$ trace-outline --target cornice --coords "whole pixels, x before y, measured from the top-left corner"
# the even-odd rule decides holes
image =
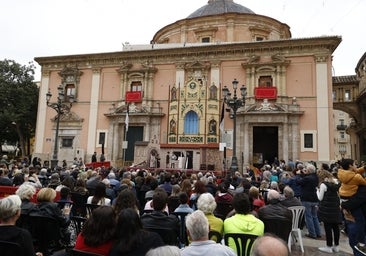
[[[314,51],[319,55],[331,55],[343,39],[339,36],[330,36],[328,37],[307,38],[299,39],[291,39],[271,41],[233,43],[206,44],[197,46],[181,47],[162,49],[157,49],[133,51],[108,52],[104,53],[75,55],[42,57],[35,58],[35,61],[46,70],[59,70],[69,63],[77,64],[78,68],[84,68],[108,66],[122,66],[126,63],[146,62],[155,64],[164,63],[176,63],[176,59],[196,59],[209,61],[218,59],[223,60],[232,59],[233,57],[242,56],[242,58],[247,58],[254,55],[260,55],[271,54],[274,52],[286,52],[286,57],[290,57],[293,54],[298,56],[299,53],[304,54],[308,53],[314,55]]]

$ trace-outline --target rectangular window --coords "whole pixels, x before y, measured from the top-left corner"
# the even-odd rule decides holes
[[[304,134],[304,147],[307,148],[313,148],[313,134]]]
[[[102,147],[104,143],[104,147],[108,146],[107,145],[107,142],[108,130],[97,130],[96,148],[97,147]]]
[[[264,41],[264,38],[262,37],[256,37],[256,41]]]
[[[210,37],[203,37],[201,40],[202,43],[209,43],[210,41]]]
[[[131,85],[131,91],[142,91],[142,85],[140,81],[136,81],[138,82],[132,82]]]
[[[105,132],[100,132],[99,135],[99,144],[105,144]]]
[[[69,97],[71,96],[75,98],[76,93],[76,89],[74,84],[67,84],[65,87],[65,101],[67,102],[69,101]]]
[[[259,79],[258,83],[259,87],[272,87],[273,85],[273,81],[271,76],[261,76]]]
[[[350,90],[345,90],[344,100],[346,101],[350,101],[351,99],[351,95]]]
[[[71,137],[62,137],[61,140],[61,147],[64,148],[72,148],[73,146],[73,139],[75,138]]]
[[[301,133],[301,151],[303,152],[307,151],[316,152],[317,146],[317,137],[316,139],[317,132],[314,130],[303,130],[299,133]]]

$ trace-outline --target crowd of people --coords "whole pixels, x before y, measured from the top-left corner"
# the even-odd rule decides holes
[[[343,159],[332,166],[323,163],[318,169],[315,162],[286,162],[282,160],[271,165],[266,164],[259,169],[247,167],[243,173],[237,172],[225,177],[219,176],[212,172],[199,172],[188,175],[183,171],[168,172],[164,171],[155,172],[143,169],[122,169],[98,167],[94,169],[85,169],[75,165],[58,168],[54,170],[36,165],[16,164],[10,169],[5,164],[0,167],[0,185],[17,187],[16,195],[0,199],[0,240],[27,241],[20,246],[31,255],[35,255],[31,234],[27,229],[26,216],[43,215],[51,217],[58,221],[63,244],[78,250],[106,255],[158,255],[165,250],[172,255],[236,255],[236,245],[232,240],[225,244],[222,240],[225,234],[239,233],[257,236],[251,255],[274,255],[263,246],[272,243],[280,248],[276,255],[289,255],[286,235],[269,227],[275,220],[292,223],[292,213],[288,208],[294,206],[305,206],[304,222],[308,233],[304,234],[311,239],[319,239],[325,237],[325,245],[318,249],[323,252],[334,253],[339,251],[340,225],[344,224],[354,255],[366,255],[365,227],[366,199],[362,192],[366,181],[362,175],[365,171],[363,166],[357,167],[353,159]],[[84,212],[78,210],[71,197],[72,192],[84,197],[86,203],[98,206],[88,215]],[[86,217],[85,222],[80,233],[72,234],[75,230],[71,228],[70,217],[79,215]],[[1,232],[7,229],[19,230],[17,240],[9,236],[15,232]],[[181,233],[183,217],[187,238]],[[66,255],[67,251],[63,250],[56,255]],[[217,232],[214,237],[210,237],[211,231]],[[325,234],[322,234],[321,223],[323,223]]]

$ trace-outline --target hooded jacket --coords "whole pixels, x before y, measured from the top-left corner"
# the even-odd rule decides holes
[[[224,224],[224,234],[233,233],[241,233],[254,235],[258,236],[262,236],[264,233],[264,224],[262,221],[251,214],[242,214],[236,213],[235,215],[229,218],[225,219]],[[236,252],[236,247],[234,241],[230,240],[229,241],[229,247],[235,250]]]
[[[229,233],[242,233],[255,235],[259,236],[263,235],[264,229],[264,223],[253,215],[251,214],[240,214],[236,213],[235,215],[229,218],[225,219],[224,224],[224,234]]]
[[[339,193],[340,197],[345,198],[353,196],[356,193],[359,186],[362,185],[366,186],[366,180],[361,174],[365,171],[364,167],[360,167],[355,171],[357,172],[350,170],[339,169],[337,175],[338,179],[341,183],[341,185],[339,189]]]

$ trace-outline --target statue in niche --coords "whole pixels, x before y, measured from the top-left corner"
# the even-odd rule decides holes
[[[152,168],[159,168],[160,166],[160,157],[158,153],[155,149],[152,149],[150,153],[149,163],[149,167]]]
[[[150,155],[149,167],[152,168],[156,168],[156,159],[154,154],[152,152]]]
[[[171,90],[171,99],[172,101],[177,100],[177,88],[176,90],[175,85]]]
[[[217,123],[216,120],[211,120],[209,123],[209,134],[216,134]]]
[[[173,120],[171,120],[170,123],[170,134],[176,134],[176,122]]]
[[[209,98],[212,99],[217,99],[217,87],[213,84],[214,85],[210,86],[209,91],[210,91]]]

